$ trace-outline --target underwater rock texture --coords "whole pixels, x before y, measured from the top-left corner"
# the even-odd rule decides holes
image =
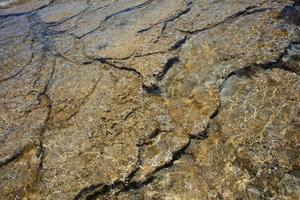
[[[24,0],[17,1],[0,0],[0,199],[14,200],[105,199],[163,199],[193,200],[218,199],[300,199],[300,1],[278,0],[225,0],[221,1],[199,0]]]

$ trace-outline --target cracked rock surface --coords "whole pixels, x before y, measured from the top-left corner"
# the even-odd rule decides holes
[[[273,199],[292,200],[300,199],[300,9],[299,0],[246,0],[242,1],[230,0],[215,1],[203,0],[0,0],[0,199],[15,200],[106,200],[145,200],[160,199],[164,200],[253,199]]]

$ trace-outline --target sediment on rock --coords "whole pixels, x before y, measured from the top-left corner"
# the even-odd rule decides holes
[[[123,199],[299,199],[299,123],[300,103],[299,14],[300,6],[298,1],[274,1],[256,0],[252,1],[164,0],[47,1],[26,0],[13,2],[0,0],[0,176],[0,199]]]

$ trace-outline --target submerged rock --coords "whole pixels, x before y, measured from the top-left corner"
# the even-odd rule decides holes
[[[48,1],[0,1],[0,199],[54,199],[189,199],[300,199],[299,156],[300,129],[299,30],[299,1],[256,1],[162,0],[105,0],[83,1],[56,0]]]

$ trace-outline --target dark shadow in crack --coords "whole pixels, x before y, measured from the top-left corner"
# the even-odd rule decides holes
[[[287,6],[282,10],[280,16],[278,17],[285,19],[286,21],[286,22],[297,25],[298,27],[300,24],[300,0],[294,0],[294,4]]]

